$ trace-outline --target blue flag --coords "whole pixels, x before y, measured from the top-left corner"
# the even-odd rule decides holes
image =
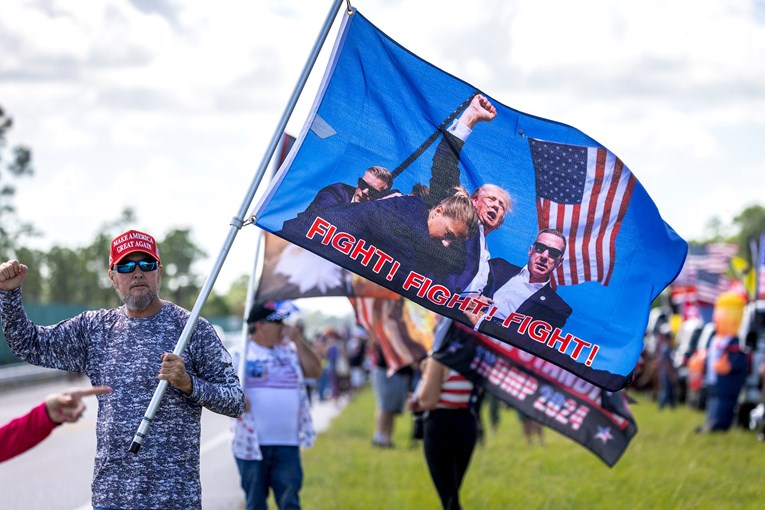
[[[346,16],[316,100],[295,145],[254,212],[258,226],[428,308],[553,363],[600,387],[615,391],[627,385],[639,357],[651,301],[679,274],[688,245],[666,224],[637,178],[615,155],[576,128],[516,111],[408,52],[356,12]]]

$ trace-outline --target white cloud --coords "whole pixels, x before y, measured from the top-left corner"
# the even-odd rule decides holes
[[[102,223],[115,219],[126,205],[134,207],[142,227],[161,236],[171,227],[188,227],[212,259],[217,256],[310,51],[331,3],[311,0],[127,2],[123,0],[51,3],[5,0],[0,25],[0,83],[0,101],[16,122],[10,141],[33,147],[37,175],[19,186],[17,201],[21,215],[46,233],[36,244],[85,245]],[[617,153],[638,176],[669,223],[685,236],[699,236],[710,216],[728,220],[750,202],[765,196],[765,183],[760,177],[765,104],[765,20],[761,2],[701,0],[689,5],[655,0],[615,2],[601,0],[579,4],[557,0],[526,2],[502,0],[422,0],[417,2],[362,0],[352,3],[375,25],[419,56],[480,88],[499,101],[518,110],[574,125]],[[251,268],[256,229],[248,226],[239,233],[219,279],[221,289]],[[287,129],[296,134],[311,103],[336,32],[337,22]]]

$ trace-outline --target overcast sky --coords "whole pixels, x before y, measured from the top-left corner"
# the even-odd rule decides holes
[[[9,145],[24,144],[33,148],[35,177],[18,182],[17,208],[21,217],[45,233],[32,247],[85,246],[104,222],[114,221],[125,207],[133,207],[139,219],[135,227],[162,237],[172,228],[191,228],[193,237],[210,257],[199,270],[208,275],[238,212],[331,4],[331,0],[61,0],[3,0],[0,21],[0,104],[15,120]],[[667,222],[686,240],[701,236],[713,215],[727,222],[749,204],[765,205],[765,0],[622,1],[512,0],[356,0],[351,4],[383,31],[423,59],[463,79],[509,107],[578,127],[619,156],[647,189]],[[223,293],[237,276],[251,272],[257,228],[250,225],[239,232],[214,289]],[[287,130],[297,135],[306,116],[327,57],[324,51]],[[337,21],[325,47],[330,50],[337,31]]]

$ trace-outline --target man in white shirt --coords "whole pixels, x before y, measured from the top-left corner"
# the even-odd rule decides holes
[[[300,447],[311,447],[316,437],[311,418],[305,383],[305,377],[314,378],[321,374],[321,362],[297,328],[285,326],[282,321],[295,307],[289,302],[269,302],[254,305],[248,317],[248,328],[251,338],[244,353],[246,369],[243,379],[246,407],[245,412],[235,423],[233,449],[246,498],[246,510],[266,509],[269,489],[273,490],[275,499],[280,510],[300,508],[299,491],[302,485],[303,475],[300,457]]]

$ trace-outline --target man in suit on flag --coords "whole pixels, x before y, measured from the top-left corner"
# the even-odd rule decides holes
[[[497,310],[493,316],[502,320],[514,312],[547,322],[554,328],[562,328],[572,312],[571,307],[556,293],[551,284],[551,274],[563,261],[566,245],[564,235],[552,229],[544,229],[538,233],[534,242],[530,247],[528,263],[523,267],[516,266],[500,258],[490,260],[491,274],[486,289],[485,296],[491,299]],[[496,322],[492,320],[487,326]]]
[[[455,292],[471,292],[480,293],[486,285],[488,279],[490,254],[486,240],[486,236],[501,226],[512,205],[511,197],[505,189],[493,184],[484,184],[473,192],[471,197],[479,217],[479,227],[475,234],[465,241],[461,247],[462,254],[461,271],[450,276],[444,284]],[[433,161],[429,193],[436,196],[444,195],[455,186],[460,186],[460,178],[459,161],[462,148],[476,123],[492,121],[496,115],[496,109],[484,95],[477,94],[462,114],[446,131],[436,150]]]
[[[372,166],[367,169],[363,175],[359,178],[355,187],[344,183],[336,183],[326,186],[320,190],[306,209],[298,217],[308,217],[312,218],[322,211],[336,206],[354,203],[362,203],[387,196],[390,191],[393,179],[390,171],[382,166]]]

